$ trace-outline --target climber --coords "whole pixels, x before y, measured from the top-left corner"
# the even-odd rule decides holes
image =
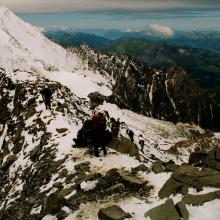
[[[120,125],[119,117],[117,121],[113,118],[111,118],[111,128],[112,136],[113,138],[117,138],[119,133]]]
[[[47,108],[51,109],[51,104],[52,92],[48,86],[46,85],[45,87],[41,92],[43,100],[45,103],[46,109],[49,109]]]
[[[99,150],[98,152],[99,147],[101,147],[105,156],[107,153],[106,147],[105,145],[106,143],[105,138],[106,122],[104,114],[100,113],[96,114],[92,117],[92,123],[93,137],[93,141],[94,153],[96,157],[99,157]]]
[[[134,132],[133,131],[128,129],[127,132],[128,135],[131,141],[134,142]]]
[[[139,144],[141,148],[142,153],[143,152],[144,146],[145,145],[142,135],[139,135],[140,140],[139,138]]]

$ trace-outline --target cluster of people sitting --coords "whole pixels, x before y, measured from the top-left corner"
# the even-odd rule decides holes
[[[91,119],[86,120],[83,124],[82,128],[78,131],[77,136],[74,140],[77,147],[88,147],[91,155],[93,151],[96,157],[99,157],[99,147],[101,147],[105,156],[107,153],[106,145],[113,139],[111,138],[117,138],[119,134],[120,127],[120,123],[119,118],[116,120],[112,117],[110,121],[111,123],[111,133],[108,129],[107,131],[106,119],[104,113],[99,112],[95,114],[94,114]],[[48,86],[45,86],[45,87],[41,92],[42,97],[46,107],[46,109],[51,109],[51,101],[53,92],[52,91]],[[134,133],[133,131],[128,129],[126,132],[132,142],[134,142]],[[144,145],[144,141],[141,135],[139,143],[141,147],[142,152],[143,151]]]
[[[107,130],[106,119],[104,113],[99,112],[99,113],[92,115],[94,116],[90,119],[86,120],[83,124],[82,128],[78,131],[77,137],[78,138],[74,139],[75,143],[78,147],[87,147],[90,149],[90,153],[92,153],[92,148],[94,151],[94,155],[99,158],[99,147],[101,147],[105,156],[107,153],[106,145],[111,141],[113,137],[118,137],[120,124],[119,118],[117,121],[113,118],[111,118],[111,132]]]

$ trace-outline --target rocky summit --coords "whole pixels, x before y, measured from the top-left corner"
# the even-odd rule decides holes
[[[215,112],[217,108],[212,104],[188,76],[185,72],[173,67],[167,70],[157,72],[149,66],[141,66],[150,74],[142,74],[140,64],[132,58],[110,57],[93,53],[94,57],[99,57],[99,66],[91,68],[91,59],[84,59],[82,49],[67,51],[44,37],[40,31],[19,19],[5,7],[0,6],[0,36],[4,36],[0,41],[0,105],[0,220],[87,220],[115,220],[128,219],[141,220],[200,219],[201,210],[208,214],[213,208],[219,210],[220,166],[219,148],[220,134],[206,129],[213,123],[213,131],[218,119]],[[76,140],[82,127],[93,117],[95,111],[105,114],[107,134],[111,134],[112,118],[120,121],[119,133],[106,143],[107,155],[100,151],[97,158],[88,142],[86,146],[79,145]],[[48,87],[51,91],[51,102],[47,107],[43,91]],[[214,219],[218,220],[219,212],[211,212]],[[129,134],[129,130],[134,133],[133,139]],[[176,89],[180,92],[174,94],[172,89]],[[163,118],[170,121],[158,120]],[[198,94],[198,101],[194,98]],[[186,97],[189,91],[190,97]],[[93,52],[87,48],[89,53]]]

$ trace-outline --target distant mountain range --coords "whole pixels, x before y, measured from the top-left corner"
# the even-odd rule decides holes
[[[113,30],[108,32],[110,35],[104,34],[109,37],[109,39],[92,34],[79,32],[79,33],[64,31],[49,31],[45,33],[47,37],[65,47],[73,47],[78,46],[81,44],[85,44],[102,52],[115,55],[121,55],[126,54],[134,57],[141,61],[158,68],[164,67],[165,68],[172,64],[179,66],[184,69],[205,89],[211,89],[212,96],[218,103],[220,98],[217,91],[213,90],[220,85],[220,34],[216,32],[201,32],[179,33],[174,38],[166,39],[159,39],[158,37],[148,36],[141,35],[141,33],[127,32],[122,32]],[[129,37],[121,37],[126,35]],[[118,37],[122,38],[117,39]]]

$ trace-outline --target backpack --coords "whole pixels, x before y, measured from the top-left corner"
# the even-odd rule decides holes
[[[92,117],[92,126],[93,130],[105,130],[106,128],[106,123],[104,115],[101,113],[99,113],[95,115]]]

